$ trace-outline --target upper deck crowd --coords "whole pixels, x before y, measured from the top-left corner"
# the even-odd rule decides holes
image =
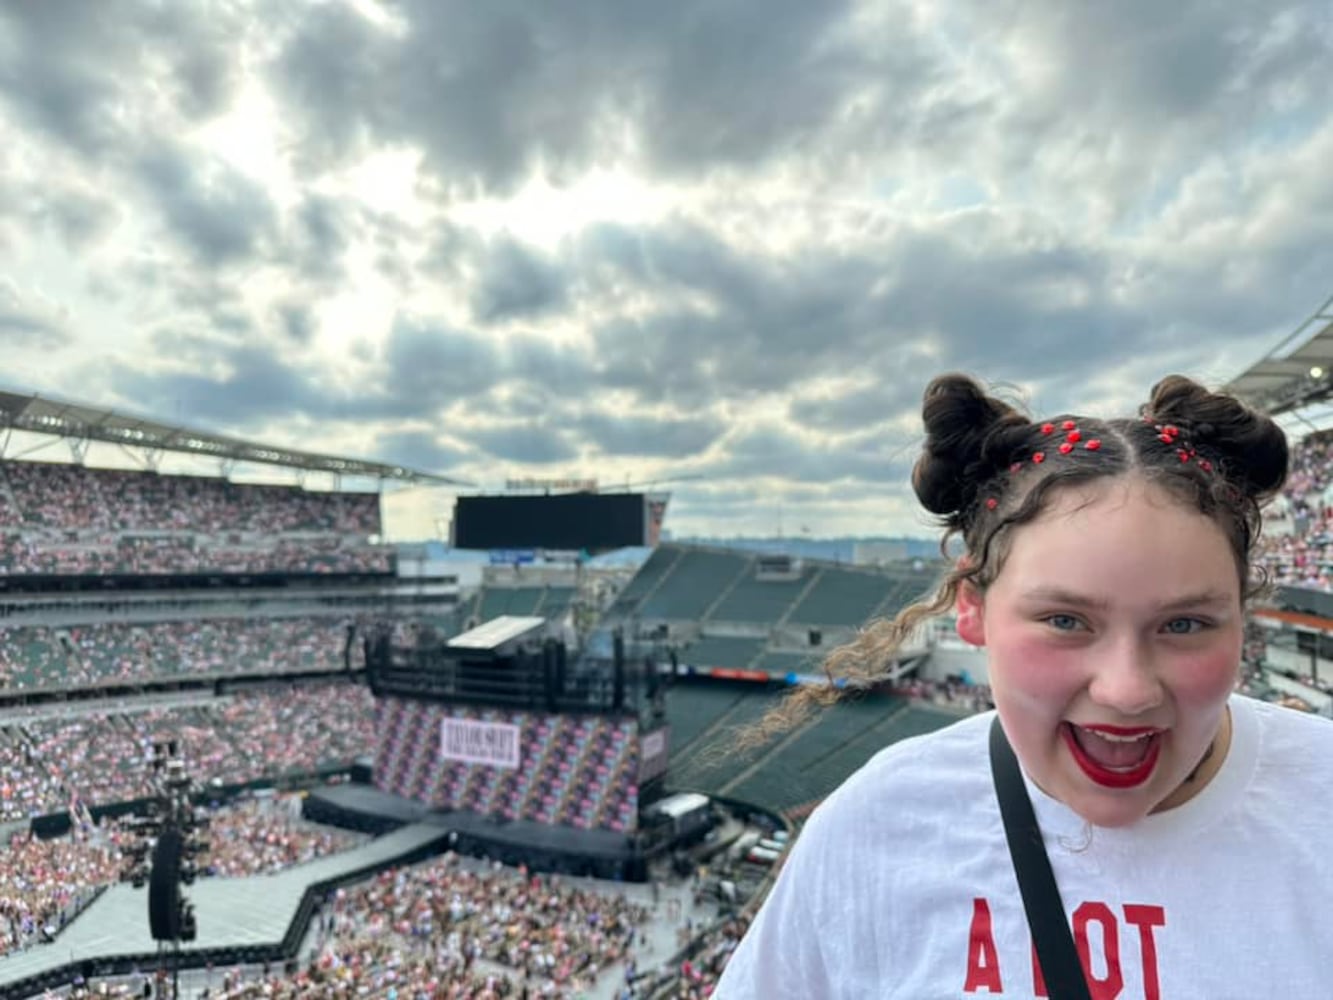
[[[1292,449],[1288,482],[1267,516],[1260,551],[1260,559],[1273,583],[1333,591],[1333,431],[1310,434]]]
[[[232,483],[226,479],[44,463],[0,462],[0,574],[85,575],[135,574],[387,572],[393,564],[387,548],[369,542],[382,533],[378,494],[317,492],[289,486]]]

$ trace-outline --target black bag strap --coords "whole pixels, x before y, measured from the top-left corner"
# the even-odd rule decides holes
[[[1012,861],[1019,885],[1024,907],[1048,994],[1051,1000],[1092,1000],[1041,834],[1018,762],[996,715],[990,731],[990,757],[993,778]]]

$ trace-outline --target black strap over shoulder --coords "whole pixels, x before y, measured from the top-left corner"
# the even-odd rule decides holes
[[[1090,994],[1035,815],[1018,762],[996,715],[990,731],[990,757],[993,778],[1010,852],[1020,889],[1024,907],[1048,994],[1051,1000],[1090,1000]]]

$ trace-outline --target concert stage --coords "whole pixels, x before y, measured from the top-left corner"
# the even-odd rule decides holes
[[[448,850],[511,865],[526,864],[530,870],[629,881],[645,881],[645,867],[632,837],[616,833],[493,818],[463,811],[436,810],[367,785],[353,783],[311,791],[304,801],[303,814],[311,820],[374,834],[377,838],[359,847],[269,875],[240,879],[201,879],[186,891],[198,914],[198,940],[181,947],[180,968],[271,962],[277,966],[296,956],[316,908],[332,889],[370,876],[387,867],[419,862]],[[119,883],[106,890],[50,943],[0,957],[0,1000],[18,1000],[69,984],[77,976],[122,975],[158,967],[157,943],[150,938],[146,890]]]
[[[444,851],[447,832],[433,824],[410,824],[360,846],[272,874],[235,879],[203,878],[186,890],[198,916],[198,940],[181,946],[181,968],[221,967],[241,963],[271,962],[278,966],[296,955],[316,907],[332,889],[366,878],[387,867],[419,862]],[[148,916],[148,890],[122,883],[110,887],[58,934],[54,942],[0,957],[0,1000],[31,997],[72,982],[76,976],[119,975],[158,968],[158,945],[151,937]]]
[[[447,831],[447,846],[458,853],[496,861],[509,865],[525,864],[531,870],[630,881],[646,880],[646,867],[633,836],[602,830],[588,830],[521,820],[507,820],[459,810],[433,810],[418,802],[362,784],[349,784],[313,790],[303,802],[303,815],[312,821],[365,832],[382,833],[410,824],[433,826]]]

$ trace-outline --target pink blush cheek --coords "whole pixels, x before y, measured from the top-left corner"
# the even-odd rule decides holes
[[[1007,641],[991,643],[989,669],[992,687],[1000,688],[1012,702],[1021,703],[1026,711],[1038,715],[1048,715],[1055,720],[1061,718],[1069,703],[1087,683],[1080,668],[1080,661],[1086,657],[1078,651],[1055,649],[1048,643],[1014,636]]]
[[[999,647],[991,645],[989,671],[994,698],[1007,732],[1027,772],[1044,788],[1052,789],[1062,751],[1061,724],[1087,681],[1081,676],[1076,656],[1067,651],[1052,649],[1049,643],[1014,641]]]
[[[1177,702],[1195,705],[1209,705],[1224,702],[1233,691],[1238,674],[1239,650],[1226,649],[1204,653],[1184,659],[1173,666],[1168,683]]]

